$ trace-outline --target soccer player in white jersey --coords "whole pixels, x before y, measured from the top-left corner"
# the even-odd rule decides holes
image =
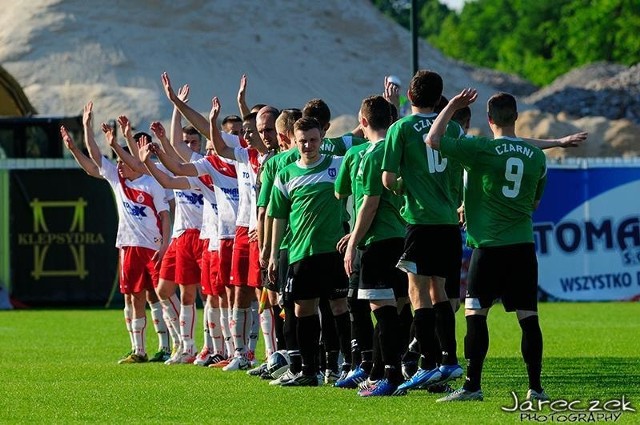
[[[192,362],[197,365],[206,366],[215,363],[219,363],[224,360],[223,355],[224,350],[214,344],[214,339],[219,337],[218,332],[221,328],[225,333],[228,326],[220,326],[224,319],[221,315],[220,304],[226,310],[227,304],[225,290],[220,291],[218,286],[210,287],[206,290],[207,298],[205,302],[204,315],[205,331],[203,349]],[[172,122],[172,131],[171,148],[165,150],[169,151],[173,149],[179,154],[175,157],[181,161],[195,161],[202,159],[202,155],[193,152],[193,146],[188,141],[196,139],[200,141],[201,137],[196,128],[192,126],[182,127],[182,137],[185,143],[180,140],[181,116],[176,104],[174,106],[174,116]],[[179,91],[177,97],[181,102],[187,102],[189,89],[186,84]],[[163,76],[163,85],[170,98],[174,94],[168,76]],[[209,175],[203,175],[198,178],[205,182],[215,191],[214,183]],[[211,260],[211,256],[205,248],[200,258]],[[207,142],[208,154],[212,153],[209,141]],[[214,243],[217,249],[220,245],[219,241]],[[225,250],[223,260],[228,257]],[[230,337],[227,335],[224,339],[228,342]],[[217,217],[217,212],[209,211]],[[213,236],[217,238],[218,232]],[[218,254],[218,263],[220,258]],[[218,276],[216,269],[216,277]]]
[[[225,144],[220,132],[217,128],[216,121],[220,108],[219,100],[214,97],[210,117],[210,127],[211,139],[218,155],[236,161],[239,174],[239,182],[240,202],[234,251],[234,255],[246,246],[247,250],[246,262],[242,262],[240,267],[235,268],[237,275],[232,275],[233,284],[235,288],[234,317],[242,318],[248,313],[247,308],[253,306],[257,291],[261,284],[258,243],[257,239],[249,242],[249,234],[257,233],[256,183],[258,169],[267,150],[261,139],[253,140],[248,140],[249,148],[239,147],[231,148]],[[235,329],[234,335],[238,334],[248,344],[244,353],[241,349],[242,341],[236,341],[236,352],[232,361],[224,370],[245,369],[245,358],[251,361],[254,354],[258,333],[255,319],[253,319],[252,328],[248,342],[240,329]],[[258,321],[261,325],[265,339],[265,348],[267,357],[275,351],[275,336],[273,332],[273,314],[269,307],[263,311]],[[260,123],[262,132],[274,129],[275,118],[278,111],[270,107],[263,107],[257,115],[257,119]],[[275,143],[275,136],[268,140]],[[248,219],[247,228],[243,226]],[[236,322],[238,328],[240,323]]]
[[[159,340],[163,341],[161,348],[150,360],[150,362],[164,362],[168,360],[172,353],[177,354],[181,353],[181,341],[179,325],[180,302],[174,291],[169,298],[163,298],[158,295],[159,300],[150,304],[152,316],[159,336]],[[132,135],[131,124],[126,115],[121,115],[117,119],[130,152],[125,151],[113,137],[111,147],[124,162],[136,172],[148,174],[148,170],[139,160],[137,143],[142,136],[147,136],[149,141],[151,140],[147,133],[141,132]],[[169,200],[171,216],[175,216],[175,201],[173,189],[165,189],[165,195]],[[166,139],[163,126],[159,125],[152,125],[151,129],[160,140]],[[173,349],[169,344],[166,333],[170,333],[173,343]],[[156,283],[156,293],[162,280],[161,276]],[[160,324],[165,324],[164,334],[160,332]],[[175,240],[172,239],[169,245],[170,249]]]
[[[203,251],[201,269],[201,293],[206,299],[206,327],[209,338],[205,338],[206,343],[193,364],[204,366],[214,365],[225,360],[229,356],[225,352],[225,344],[223,328],[221,322],[220,294],[226,295],[224,286],[218,283],[219,256],[218,221],[218,207],[215,198],[215,189],[211,176],[198,177],[207,183],[214,196],[212,202],[205,202],[203,214],[203,223],[200,236],[205,242],[207,248]],[[213,148],[210,141],[207,141],[206,151],[207,155],[213,154]]]
[[[162,263],[158,288],[158,293],[165,309],[165,315],[170,317],[169,322],[175,329],[179,317],[179,332],[180,348],[174,349],[170,358],[166,360],[166,364],[191,363],[195,360],[196,350],[193,334],[196,320],[195,302],[200,276],[200,267],[203,245],[199,238],[204,203],[200,189],[196,190],[175,190],[176,208],[172,241]],[[179,114],[174,110],[172,125],[172,138],[179,138],[183,147],[192,154],[200,150],[200,140],[196,131],[182,135]],[[152,125],[152,129],[161,141],[166,154],[178,158],[166,135],[162,126],[157,122]],[[138,142],[144,145],[150,142],[150,137],[143,132],[132,137],[140,136]],[[178,284],[180,288],[180,310],[176,309],[174,298]],[[180,95],[186,98],[189,91],[185,90]]]
[[[215,189],[219,215],[218,236],[220,240],[219,253],[219,267],[218,280],[223,285],[229,285],[232,265],[233,241],[236,231],[236,221],[239,198],[236,167],[231,163],[227,162],[216,156],[209,155],[189,163],[182,163],[159,152],[159,158],[168,169],[177,175],[194,176],[209,174],[212,178]],[[208,121],[176,95],[171,86],[167,73],[162,76],[163,85],[168,98],[200,133],[208,135],[210,131]],[[221,294],[220,304],[221,312],[221,324],[224,333],[228,319],[227,312],[227,298]],[[227,135],[226,143],[239,144],[239,139],[232,135]],[[227,343],[227,352],[234,352],[234,347]],[[224,366],[225,362],[220,362],[214,366]]]
[[[162,308],[157,295],[155,291],[147,291],[146,294],[148,303],[150,307],[153,323],[158,339],[158,351],[148,361],[160,361],[168,353],[170,345],[168,327],[167,321],[163,319]],[[83,116],[83,125],[85,138],[91,138],[90,143],[94,143],[92,102],[90,102],[84,107]],[[81,166],[89,173],[87,167],[91,169],[90,175],[98,178],[102,178],[96,165],[90,158],[78,152],[80,155],[74,155],[77,161],[83,159]],[[128,152],[123,151],[121,147],[117,146],[120,158],[126,163],[131,156]],[[125,310],[125,322],[129,331],[131,331],[131,309]],[[173,202],[173,194],[171,191],[165,192],[165,199],[169,204],[170,210],[172,210]],[[132,350],[123,357],[126,357],[133,352],[133,339],[132,341]],[[157,286],[157,279],[153,284]],[[113,138],[114,143],[116,138]],[[72,154],[75,151],[71,150]]]
[[[204,203],[203,208],[207,205],[212,206],[209,212],[215,219],[217,215],[213,209],[216,201],[213,184],[210,178],[182,177],[173,177],[165,173],[156,167],[149,157],[151,153],[156,153],[159,148],[156,144],[150,144],[140,148],[140,160],[143,161],[151,173],[162,186],[166,188],[171,188],[177,191],[197,190],[201,195]],[[212,356],[217,353],[219,359],[223,353],[221,334],[216,334],[215,326],[207,325],[207,330],[211,339],[211,345],[205,347],[207,353],[200,359],[191,360],[194,364],[205,365],[209,359],[209,352]],[[217,303],[207,297],[207,307],[217,307]],[[209,283],[206,288],[207,295],[212,295]],[[208,239],[203,249],[208,251],[210,247]],[[214,324],[218,322],[215,318],[211,318]],[[204,239],[200,238],[201,244],[205,243]],[[217,346],[212,345],[214,340],[217,342]],[[203,277],[209,282],[208,276]],[[204,319],[209,322],[209,316]],[[214,231],[213,237],[218,234]],[[209,270],[206,270],[206,274],[209,275]],[[215,265],[215,254],[213,261]],[[216,312],[206,312],[213,314]],[[212,336],[211,331],[215,331]],[[202,363],[197,361],[202,359]],[[202,259],[202,252],[200,258]]]
[[[121,269],[120,278],[120,289],[125,299],[125,315],[130,311],[134,351],[128,356],[122,359],[119,363],[138,363],[147,361],[145,342],[146,316],[145,311],[145,291],[153,291],[155,280],[157,283],[159,265],[168,247],[168,237],[170,229],[169,210],[162,187],[151,177],[134,171],[119,159],[116,166],[104,160],[93,137],[85,137],[86,146],[91,158],[99,168],[101,174],[109,183],[115,195],[118,209],[119,221],[116,245],[120,250]],[[115,138],[113,131],[108,125],[102,123],[102,129],[108,140]]]

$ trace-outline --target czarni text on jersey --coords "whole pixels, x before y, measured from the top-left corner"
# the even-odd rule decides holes
[[[520,153],[530,158],[532,157],[534,152],[529,148],[519,144],[503,143],[496,146],[495,149],[499,156],[508,153],[515,152]]]

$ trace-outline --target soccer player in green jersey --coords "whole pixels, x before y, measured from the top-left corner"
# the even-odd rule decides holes
[[[352,362],[350,345],[351,341],[350,322],[350,316],[348,310],[339,315],[334,315],[335,327],[330,321],[329,307],[326,300],[322,300],[320,305],[322,324],[322,342],[325,354],[325,383],[336,382],[340,377],[338,362],[339,352],[343,351],[344,363],[341,371],[345,371]],[[350,147],[367,143],[366,139],[358,137],[352,132],[333,138],[324,137],[330,126],[331,112],[327,104],[321,99],[316,98],[309,101],[305,104],[302,110],[303,117],[313,117],[320,123],[322,142],[319,153],[331,155],[344,156]],[[342,209],[342,220],[344,228],[344,233],[348,233],[348,223],[350,218],[346,206],[346,199],[341,201]]]
[[[291,162],[284,161],[283,158],[289,158],[293,153],[297,153],[297,149],[294,145],[294,134],[293,125],[302,115],[300,109],[283,109],[275,122],[279,148],[280,146],[281,151],[263,163],[260,178],[261,185],[257,201],[258,213],[258,237],[261,248],[260,253],[260,263],[262,268],[267,269],[271,253],[272,229],[273,218],[267,214],[270,203],[271,194],[276,174],[282,167],[282,162],[286,165]],[[293,301],[285,300],[282,294],[286,281],[286,275],[288,268],[288,249],[281,246],[278,251],[277,255],[279,259],[278,276],[273,280],[266,277],[267,288],[278,293],[282,301],[282,308],[284,312],[284,320],[282,332],[282,339],[290,360],[290,369],[269,383],[272,385],[278,385],[283,381],[291,379],[301,371],[302,364],[296,332],[297,323]],[[263,377],[267,379],[274,379],[266,373]]]
[[[381,96],[373,96],[363,100],[360,112],[360,125],[370,142],[368,147],[359,164],[354,180],[354,201],[356,205],[357,218],[345,252],[344,264],[346,273],[351,275],[356,252],[360,251],[360,269],[358,287],[358,298],[367,301],[376,318],[379,331],[379,344],[384,371],[380,380],[370,387],[359,392],[360,396],[384,396],[405,394],[407,391],[397,391],[398,387],[403,381],[400,365],[400,357],[402,342],[401,332],[408,336],[408,329],[402,329],[396,299],[404,300],[399,307],[402,308],[408,296],[406,274],[395,267],[403,251],[405,228],[405,223],[400,214],[402,199],[383,187],[381,165],[384,154],[384,141],[387,129],[391,123],[391,105]]]
[[[359,251],[356,251],[355,258],[351,259],[352,267],[349,277],[349,289],[347,298],[351,323],[351,370],[347,370],[348,364],[343,363],[340,378],[336,381],[335,386],[341,388],[356,388],[359,383],[365,380],[368,376],[372,379],[378,376],[382,378],[384,371],[384,364],[379,364],[375,371],[373,362],[374,352],[374,347],[379,351],[379,347],[374,345],[374,332],[369,301],[358,297],[358,288],[360,277],[360,266]],[[361,160],[365,152],[372,146],[368,143],[362,143],[353,146],[347,150],[337,177],[335,187],[337,197],[343,199],[355,194],[355,182]],[[371,100],[376,98],[378,109],[382,108],[382,113],[387,117],[384,129],[385,133],[389,125],[397,119],[397,108],[384,97],[379,96],[365,99],[359,111],[359,122],[361,122],[363,113],[371,113]],[[350,235],[346,234],[340,241],[337,249],[343,254],[348,244]],[[363,133],[361,124],[359,123],[358,132]]]
[[[404,204],[401,210],[402,216],[408,224],[404,245],[404,252],[398,264],[399,268],[408,274],[409,293],[414,310],[414,326],[422,357],[422,365],[408,381],[399,386],[401,390],[426,387],[460,377],[463,373],[456,356],[455,317],[445,290],[446,277],[459,273],[462,253],[462,244],[457,212],[462,181],[462,168],[460,164],[424,145],[424,140],[435,117],[434,109],[441,98],[443,86],[442,78],[436,72],[421,70],[412,78],[407,95],[412,103],[412,115],[400,119],[390,127],[385,140],[382,179],[385,187],[391,190],[399,190],[397,177],[402,176]],[[450,123],[447,128],[447,134],[459,138],[463,133],[458,123]],[[438,350],[434,330],[437,334],[442,353],[441,366],[436,365]]]
[[[489,342],[486,318],[490,307],[500,297],[506,311],[515,311],[522,330],[521,347],[529,378],[528,399],[549,400],[540,383],[543,341],[537,315],[537,262],[533,240],[532,215],[541,198],[546,181],[546,158],[540,149],[515,136],[517,109],[515,98],[508,93],[498,93],[488,100],[488,119],[495,138],[470,137],[462,139],[445,135],[446,126],[456,110],[467,106],[477,98],[477,91],[466,88],[448,104],[433,124],[426,139],[427,145],[462,163],[468,174],[465,190],[465,205],[467,224],[467,243],[474,248],[470,263],[465,308],[467,331],[465,338],[465,357],[469,360],[466,380],[463,387],[437,401],[482,400],[481,373]]]
[[[373,334],[374,330],[368,300],[358,299],[359,265],[359,257],[353,260],[353,270],[348,274],[349,280],[349,286],[347,298],[351,327],[351,364],[343,363],[339,379],[334,383],[337,388],[356,388],[358,383],[370,374],[373,363]],[[336,198],[345,199],[354,194],[356,175],[362,158],[366,150],[371,146],[367,143],[351,147],[346,153],[336,179],[335,186]],[[340,253],[344,253],[350,236],[346,234],[339,242],[337,248]],[[362,363],[366,370],[358,371]],[[354,373],[359,373],[353,380]],[[364,375],[363,379],[360,375]]]
[[[282,168],[277,175],[272,192],[270,216],[274,217],[271,254],[269,264],[270,279],[276,279],[279,260],[277,254],[288,223],[292,234],[289,241],[289,272],[284,296],[293,300],[295,304],[295,314],[298,320],[297,333],[302,359],[302,371],[289,381],[280,384],[284,386],[317,386],[318,363],[316,357],[320,332],[320,321],[317,308],[321,297],[329,298],[334,316],[346,312],[347,280],[342,267],[342,259],[335,246],[343,234],[340,204],[334,196],[334,183],[342,158],[320,154],[321,134],[320,124],[313,118],[303,117],[294,124],[294,134],[297,148],[300,154],[300,159]]]

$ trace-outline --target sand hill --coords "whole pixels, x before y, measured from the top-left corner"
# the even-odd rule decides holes
[[[312,97],[321,97],[327,101],[336,119],[333,126],[334,134],[353,128],[358,107],[362,97],[382,91],[383,75],[396,74],[403,80],[405,90],[411,74],[409,33],[377,11],[368,0],[326,0],[322,2],[274,0],[264,3],[245,0],[187,0],[176,2],[165,0],[147,0],[104,2],[77,0],[32,0],[28,3],[4,1],[0,20],[0,63],[19,82],[38,111],[44,115],[80,115],[84,103],[91,99],[95,101],[96,121],[101,122],[126,113],[138,129],[146,129],[153,120],[169,121],[171,109],[161,89],[160,73],[168,70],[175,88],[186,82],[191,86],[190,104],[201,112],[207,113],[212,95],[220,96],[224,114],[238,113],[235,102],[240,77],[244,72],[249,76],[247,103],[269,103],[279,107],[300,107]],[[639,134],[637,99],[623,107],[611,108],[603,101],[625,102],[619,97],[611,97],[605,89],[633,97],[637,92],[639,68],[600,64],[573,71],[540,91],[518,78],[470,66],[446,58],[437,50],[423,41],[420,45],[420,67],[433,69],[443,75],[448,98],[469,85],[480,91],[479,101],[472,107],[475,132],[488,133],[485,117],[485,100],[497,90],[507,90],[519,94],[521,114],[518,130],[522,136],[555,137],[580,129],[592,131],[589,146],[578,150],[549,152],[550,156],[637,155],[634,136]],[[572,101],[576,87],[588,89],[583,96],[587,105]],[[622,112],[608,119],[597,116],[615,109]],[[635,91],[625,90],[630,83]]]
[[[321,97],[327,101],[334,115],[356,114],[362,97],[382,91],[383,75],[396,74],[407,84],[410,77],[410,34],[379,13],[368,0],[326,0],[322,2],[274,0],[265,3],[243,0],[187,0],[178,2],[145,0],[106,2],[78,0],[33,0],[28,3],[5,1],[0,21],[0,63],[17,79],[36,108],[44,115],[78,114],[87,100],[94,99],[97,121],[112,119],[123,113],[128,114],[136,126],[146,129],[152,120],[168,120],[171,109],[161,90],[160,73],[165,70],[170,73],[174,85],[189,83],[191,88],[190,104],[200,111],[208,111],[212,95],[219,96],[223,104],[222,114],[237,113],[235,102],[240,75],[248,74],[248,103],[265,102],[280,107],[300,107],[310,98]],[[445,77],[445,94],[450,96],[468,85],[477,86],[484,99],[494,91],[490,86],[473,81],[466,69],[443,57],[441,53],[423,42],[420,46],[421,66],[436,70]],[[475,125],[482,126],[485,120],[480,117]]]

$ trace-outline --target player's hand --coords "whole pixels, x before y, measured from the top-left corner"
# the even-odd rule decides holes
[[[399,86],[390,82],[388,76],[385,76],[384,83],[384,88],[383,97],[390,103],[399,108]]]
[[[468,106],[477,100],[478,94],[477,90],[470,88],[465,88],[457,95],[451,99],[449,103],[457,110]]]
[[[171,82],[169,76],[167,72],[163,72],[161,75],[161,79],[164,91],[166,96],[170,101],[174,102],[177,98],[177,97],[171,85]]]
[[[142,144],[147,148],[151,154],[157,155],[162,152],[161,146],[156,143],[150,142],[150,143]]]
[[[350,235],[350,233],[344,236],[340,239],[336,245],[337,250],[340,254],[344,254],[345,251],[349,241]]]
[[[187,103],[189,99],[188,98],[190,88],[188,84],[184,84],[183,86],[179,88],[177,96],[179,99],[185,103]]]
[[[111,146],[116,143],[116,141],[113,129],[111,126],[105,123],[101,123],[101,129],[105,136],[107,143]]]
[[[396,184],[393,190],[392,189],[392,193],[398,196],[402,196],[404,193],[404,185],[403,178],[399,176],[396,180]]]
[[[69,150],[69,151],[73,151],[76,147],[66,127],[62,126],[60,128],[60,132],[65,148]]]
[[[237,96],[237,101],[239,102],[243,102],[245,98],[246,93],[247,79],[246,74],[243,74],[241,78],[240,83],[239,90]]]
[[[588,136],[588,132],[581,132],[573,134],[564,137],[558,140],[559,146],[563,148],[572,147],[578,147],[582,145],[586,140]]]
[[[139,144],[140,142],[143,146],[151,143],[152,141],[150,137],[144,134],[139,138]]]
[[[86,127],[91,127],[93,118],[92,107],[93,109],[93,103],[94,102],[90,101],[84,106],[83,111],[83,125]]]
[[[268,249],[263,249],[261,250],[260,251],[260,260],[259,258],[260,267],[266,269],[268,268],[268,266],[270,258],[270,250]]]
[[[159,139],[162,140],[166,138],[166,131],[162,124],[160,122],[156,121],[151,124],[150,129],[153,134]]]
[[[461,205],[457,210],[458,218],[459,222],[459,226],[462,227],[463,230],[466,230],[466,221],[464,205]]]
[[[215,96],[212,100],[212,107],[210,111],[209,118],[210,122],[214,122],[217,120],[220,110],[220,103],[218,98]]]
[[[122,134],[129,140],[132,136],[131,124],[127,116],[123,115],[120,115],[117,120],[121,130]]]
[[[344,256],[344,268],[347,275],[347,276],[351,276],[353,272],[353,263],[356,257],[356,248],[350,244],[346,248]]]
[[[277,282],[278,274],[278,259],[271,256],[269,262],[267,269],[268,273],[269,280],[272,282]]]
[[[257,229],[253,229],[248,232],[248,238],[249,242],[257,242],[258,238],[257,231]]]
[[[158,251],[156,251],[152,257],[152,261],[154,261],[156,269],[160,270],[160,266],[163,258],[168,248],[168,245],[163,244]]]
[[[142,143],[139,139],[138,144],[138,152],[140,161],[144,162],[150,157],[151,153],[149,148],[152,144],[146,144]]]

